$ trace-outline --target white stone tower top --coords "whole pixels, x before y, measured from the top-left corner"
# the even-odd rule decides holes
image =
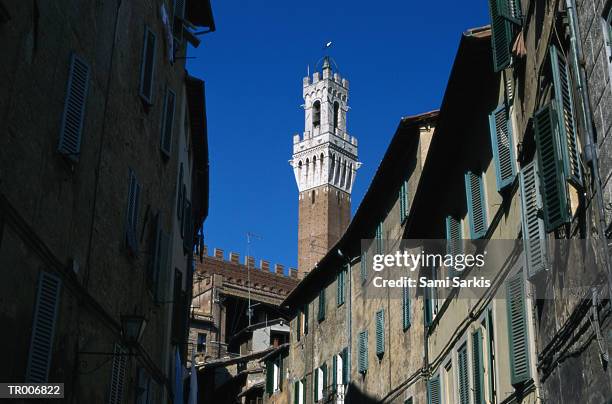
[[[350,194],[355,178],[356,171],[361,165],[357,159],[357,138],[348,135],[346,128],[346,120],[349,84],[348,80],[340,77],[338,73],[332,71],[329,57],[325,56],[321,72],[315,71],[312,77],[303,77],[303,91],[305,118],[305,129],[302,136],[295,134],[293,140],[293,157],[290,163],[293,167],[296,180],[300,193],[307,190],[323,185],[332,185]]]

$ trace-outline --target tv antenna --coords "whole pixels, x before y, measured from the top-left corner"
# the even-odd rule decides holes
[[[262,240],[262,237],[250,231],[246,233],[247,245],[246,259],[247,273],[247,280],[248,304],[247,311],[248,323],[250,327],[252,325],[253,307],[251,303],[251,292],[250,269],[250,252],[251,244],[253,240]]]

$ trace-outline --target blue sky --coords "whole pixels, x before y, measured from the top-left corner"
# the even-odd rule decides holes
[[[359,140],[359,158],[363,165],[357,174],[352,200],[354,212],[361,200],[401,117],[439,108],[461,33],[467,29],[488,24],[488,10],[486,1],[425,1],[405,0],[369,2],[358,0],[335,1],[251,0],[212,0],[217,31],[202,37],[200,48],[189,50],[188,71],[206,81],[206,88],[210,165],[210,214],[204,225],[207,246],[240,253],[242,259],[246,252],[246,232],[253,232],[262,237],[251,244],[251,255],[290,267],[297,264],[297,187],[288,161],[291,157],[293,133],[303,132],[302,81],[308,65],[312,67],[323,55],[322,46],[330,39],[334,44],[330,54],[338,65],[341,75],[350,81],[348,132]]]

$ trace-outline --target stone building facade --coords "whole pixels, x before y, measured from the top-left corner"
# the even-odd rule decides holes
[[[278,264],[271,266],[269,261],[261,259],[258,266],[254,258],[248,256],[241,262],[238,253],[230,252],[227,260],[223,250],[215,248],[211,257],[204,245],[201,257],[197,259],[193,285],[193,296],[190,319],[189,358],[193,353],[198,374],[200,397],[200,402],[230,402],[257,403],[262,401],[266,382],[264,369],[267,357],[289,341],[289,311],[281,307],[281,302],[298,284],[297,269],[289,268],[286,275],[284,265]],[[284,361],[285,370],[288,362]]]
[[[5,52],[1,71],[0,98],[0,253],[2,300],[0,320],[12,332],[3,334],[1,351],[7,365],[0,370],[0,379],[9,382],[65,382],[66,401],[122,403],[134,399],[150,402],[180,401],[182,381],[174,382],[175,369],[185,362],[193,241],[208,211],[208,155],[203,82],[186,74],[184,63],[188,40],[195,40],[190,27],[215,29],[209,2],[131,1],[1,2],[0,45]],[[125,321],[147,322],[134,342]],[[181,222],[181,248],[176,247],[177,211],[186,219]],[[184,160],[185,180],[179,180],[179,165]],[[187,161],[182,152],[189,149]]]
[[[351,193],[359,163],[357,159],[357,139],[347,133],[347,122],[349,81],[333,71],[332,60],[328,57],[324,57],[321,72],[315,71],[312,77],[303,78],[303,91],[305,118],[305,128],[302,136],[294,134],[292,164],[299,192],[298,213],[298,276],[301,280],[339,239],[350,222],[351,208]]]
[[[403,119],[358,210],[343,236],[308,274],[284,302],[293,312],[286,379],[292,391],[287,399],[295,403],[316,402],[480,403],[607,402],[612,396],[612,386],[607,370],[609,358],[610,286],[608,147],[610,88],[609,77],[610,2],[490,1],[491,26],[467,30],[462,36],[439,112]],[[373,255],[410,250],[412,242],[437,239],[444,252],[455,254],[487,252],[491,255],[488,266],[460,268],[447,264],[418,267],[417,275],[431,279],[487,277],[492,283],[478,292],[468,288],[401,288],[401,294],[376,292],[370,285]],[[285,396],[271,393],[268,402],[283,402]],[[415,143],[397,146],[411,137]],[[398,239],[413,240],[403,246]]]

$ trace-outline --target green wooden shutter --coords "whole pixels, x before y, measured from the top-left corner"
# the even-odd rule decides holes
[[[541,204],[538,176],[536,162],[534,161],[524,166],[521,171],[520,176],[520,182],[522,217],[523,240],[527,263],[528,273],[530,277],[535,275],[547,267],[546,252],[546,235],[544,222],[540,216],[539,211]]]
[[[302,380],[302,385],[301,383],[302,389],[302,396],[303,404],[306,404],[307,398],[307,388],[306,390],[307,384],[307,380],[305,376]]]
[[[327,387],[328,379],[327,364],[325,363],[323,363],[321,367],[322,375],[322,386],[323,394],[325,395],[328,385]]]
[[[540,178],[540,185],[543,202],[543,207],[545,227],[547,232],[552,231],[562,224],[568,222],[570,218],[566,184],[563,175],[563,170],[560,146],[557,133],[558,130],[556,110],[551,103],[537,112],[534,117],[534,125],[538,159],[538,170]]]
[[[345,276],[346,272],[344,268],[338,272],[337,281],[337,305],[339,306],[345,303],[345,282],[346,284]]]
[[[295,381],[294,384],[294,404],[299,404],[299,381]]]
[[[64,107],[61,124],[58,151],[73,161],[78,161],[79,158],[83,127],[90,77],[90,68],[87,62],[75,54],[72,54],[70,64]]]
[[[439,375],[428,380],[427,385],[428,404],[442,404],[441,397],[441,389]]]
[[[508,279],[506,286],[507,300],[509,352],[511,367],[511,383],[515,385],[526,381],[530,378],[529,357],[527,335],[527,327],[525,305],[525,300],[522,271]]]
[[[340,355],[334,355],[332,358],[332,386],[331,386],[333,391],[336,391],[336,387],[338,382],[337,377],[338,365],[338,361],[340,357]]]
[[[46,383],[48,380],[48,376],[51,360],[59,305],[61,286],[61,281],[59,277],[47,272],[41,272],[39,278],[35,305],[27,367],[25,381],[29,383]]]
[[[472,334],[472,362],[473,380],[474,386],[473,390],[474,404],[485,404],[484,391],[484,367],[483,360],[482,337],[482,331],[479,329]]]
[[[304,335],[308,334],[309,314],[309,306],[310,305],[306,304],[304,306]]]
[[[489,9],[491,21],[491,41],[493,53],[493,57],[494,71],[498,72],[509,66],[511,62],[511,53],[510,49],[513,33],[511,22],[506,18],[504,16],[503,8],[500,8],[500,0],[489,0]]]
[[[433,318],[433,316],[431,304],[431,289],[429,288],[425,288],[424,293],[424,300],[423,298],[424,306],[424,316],[425,326],[428,327],[432,324]]]
[[[318,321],[323,321],[325,318],[325,311],[326,307],[325,296],[325,288],[324,288],[320,290],[319,295],[318,304],[319,302],[318,309]]]
[[[368,253],[364,252],[361,254],[360,267],[360,273],[362,284],[366,282],[367,278],[367,254]]]
[[[297,315],[296,324],[296,340],[300,342],[302,330],[302,322],[303,308],[302,308],[298,311]]]
[[[273,370],[274,363],[272,360],[268,359],[265,363],[266,371],[266,392],[269,396],[273,393],[274,381],[274,368]]]
[[[183,204],[183,196],[184,196],[182,191],[183,187],[184,168],[184,164],[182,161],[180,164],[179,177],[177,185],[177,218],[182,221],[181,222],[182,224]]]
[[[342,368],[342,384],[346,386],[348,384],[349,380],[349,369],[350,371],[349,362],[349,352],[347,347],[345,347],[342,351],[341,355],[343,367]]]
[[[156,36],[149,28],[145,26],[144,39],[142,57],[140,77],[140,83],[139,94],[147,104],[152,104],[153,100],[153,80],[155,68],[156,48]]]
[[[176,96],[173,90],[168,89],[166,93],[163,114],[162,118],[161,133],[160,147],[162,152],[166,157],[170,157],[172,145],[172,134],[174,121],[175,107],[175,100]]]
[[[582,186],[582,172],[576,134],[576,128],[574,114],[573,99],[569,68],[566,60],[562,53],[559,52],[555,46],[550,46],[550,56],[554,87],[556,110],[558,112],[559,136],[563,158],[564,168],[567,178],[576,185]]]
[[[491,141],[492,148],[495,165],[497,185],[497,190],[500,191],[513,183],[516,174],[513,142],[512,137],[512,126],[508,116],[506,105],[502,104],[495,109],[489,116],[489,121]]]
[[[408,214],[408,180],[405,180],[402,184],[400,188],[399,198],[400,212],[400,222],[402,222],[407,218]]]
[[[139,213],[139,207],[141,187],[133,170],[130,169],[129,174],[128,200],[126,224],[126,239],[127,245],[133,254],[138,253],[138,240],[137,233]]]
[[[119,404],[123,402],[123,390],[126,373],[127,357],[127,350],[119,344],[115,344],[114,349],[114,354],[112,362],[108,404]]]
[[[283,367],[283,358],[280,354],[277,360],[278,372],[279,377],[278,384],[278,389],[281,390],[282,390],[283,384],[283,378],[284,380],[283,374],[284,376]]]
[[[378,254],[382,254],[384,251],[383,230],[383,222],[381,221],[376,228],[375,241],[376,239],[376,250]]]
[[[384,335],[385,329],[385,316],[384,309],[380,309],[376,314],[376,354],[379,356],[383,356],[385,349],[385,333]]]
[[[487,333],[488,357],[488,368],[489,390],[489,402],[493,403],[495,398],[496,391],[495,390],[495,371],[494,367],[495,359],[494,334],[493,311],[489,308],[487,311],[487,317],[486,321]]]
[[[183,219],[184,227],[183,248],[186,253],[193,251],[194,231],[194,220],[191,201],[185,198],[184,203],[184,210]]]
[[[465,342],[459,349],[458,354],[458,370],[459,392],[460,404],[470,404],[469,397],[470,388],[469,384],[468,369],[468,365],[467,346]]]
[[[183,21],[185,13],[185,0],[174,0],[174,5],[173,16],[174,16],[172,25],[174,36],[179,44],[182,42],[183,36]]]
[[[313,393],[313,398],[314,402],[317,402],[319,399],[318,393],[319,375],[320,369],[317,368],[313,374],[313,386],[314,384]]]
[[[411,326],[410,319],[410,291],[407,286],[403,286],[402,291],[402,322],[403,330],[405,331]]]
[[[471,239],[477,239],[482,237],[486,234],[487,228],[486,208],[485,204],[484,185],[482,174],[475,174],[469,171],[465,175],[465,183],[467,200],[471,235]]]
[[[452,216],[447,216],[445,221],[446,229],[446,236],[447,246],[446,250],[447,254],[457,255],[462,253],[462,234],[461,221]],[[451,266],[449,276],[456,276],[457,272]]]
[[[365,373],[368,368],[368,334],[367,330],[359,332],[358,343],[358,368],[360,373]]]

